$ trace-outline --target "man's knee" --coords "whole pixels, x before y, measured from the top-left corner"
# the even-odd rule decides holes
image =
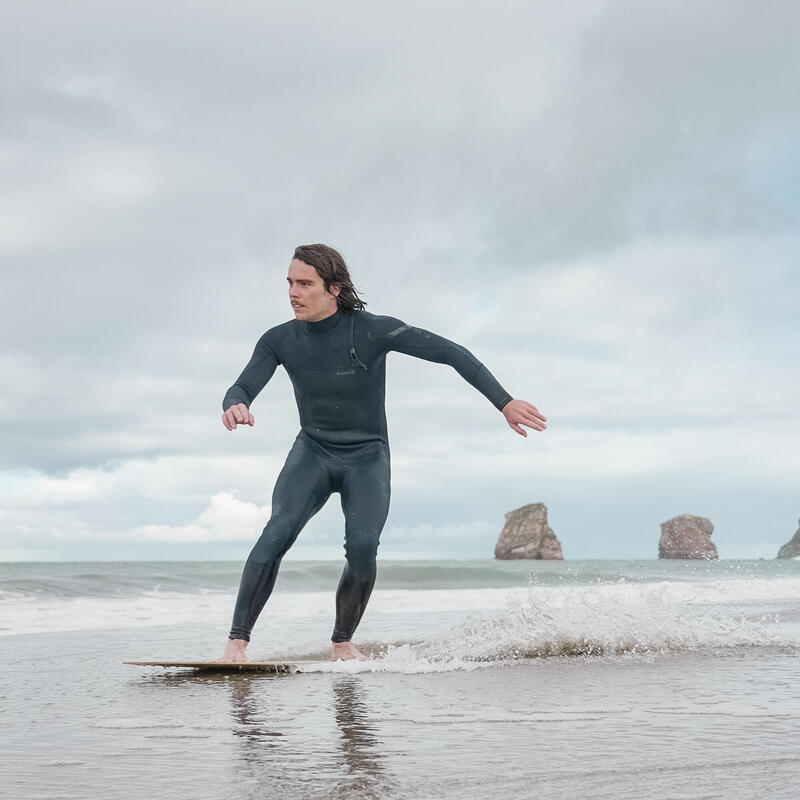
[[[379,533],[374,531],[358,530],[351,530],[346,532],[345,550],[346,558],[352,573],[369,575],[375,571],[377,551],[379,543]]]
[[[273,514],[264,528],[260,537],[252,549],[249,559],[252,563],[265,564],[282,557],[291,545],[299,531],[294,530],[297,526],[287,514]]]

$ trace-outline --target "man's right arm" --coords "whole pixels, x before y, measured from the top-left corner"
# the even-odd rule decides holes
[[[227,391],[222,402],[223,412],[227,412],[229,408],[242,404],[248,409],[250,405],[272,376],[280,361],[267,340],[269,332],[266,332],[257,342],[250,360],[234,383]],[[247,419],[235,421],[248,423]]]

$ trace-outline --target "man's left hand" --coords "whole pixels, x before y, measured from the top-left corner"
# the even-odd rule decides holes
[[[521,435],[527,437],[527,433],[520,425],[524,425],[538,431],[542,431],[546,429],[545,423],[546,419],[538,410],[535,406],[530,403],[520,399],[512,399],[503,407],[502,412],[511,428]]]

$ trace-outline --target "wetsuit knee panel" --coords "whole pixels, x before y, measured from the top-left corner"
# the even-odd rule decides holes
[[[282,556],[291,544],[296,533],[296,528],[289,517],[285,515],[273,515],[263,530],[261,535],[253,547],[248,560],[254,564],[266,564]]]
[[[344,548],[347,560],[352,571],[359,572],[365,571],[370,572],[374,570],[379,542],[379,532],[366,530],[347,530]]]

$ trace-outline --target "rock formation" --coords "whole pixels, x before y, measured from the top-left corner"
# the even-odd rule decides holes
[[[793,558],[800,557],[800,528],[799,526],[792,539],[781,547],[776,558]]]
[[[692,515],[680,515],[661,524],[661,537],[659,543],[659,558],[674,559],[701,559],[712,560],[718,558],[717,548],[710,538],[714,529],[713,525],[709,519]]]
[[[495,548],[495,559],[528,559],[563,560],[563,555],[561,544],[548,524],[546,507],[542,502],[526,505],[505,514],[506,521]]]

